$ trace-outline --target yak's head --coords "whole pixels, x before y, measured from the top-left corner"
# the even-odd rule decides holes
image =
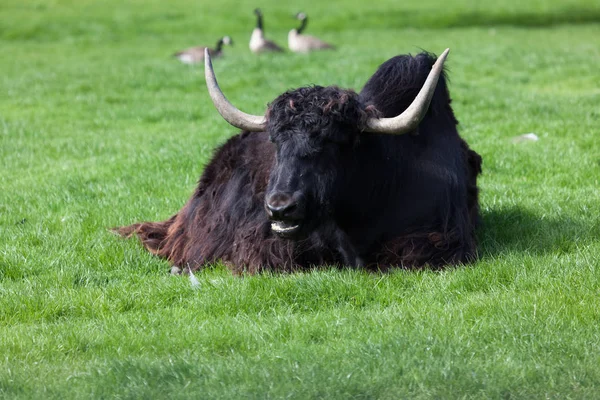
[[[210,95],[216,107],[225,120],[236,127],[250,131],[266,131],[276,147],[275,163],[271,171],[265,199],[265,209],[271,220],[273,232],[286,237],[299,237],[309,233],[321,223],[328,221],[344,182],[349,181],[345,175],[351,168],[355,146],[360,135],[372,133],[387,134],[403,134],[414,130],[426,114],[447,54],[447,49],[438,59],[419,93],[411,105],[401,114],[392,118],[377,118],[376,110],[362,104],[355,92],[334,87],[306,87],[284,93],[272,102],[265,117],[245,114],[229,103],[222,93],[216,81],[209,54],[205,52],[205,74]]]
[[[271,172],[265,199],[265,208],[272,223],[272,230],[281,236],[292,237],[302,236],[311,231],[332,213],[336,202],[336,195],[343,192],[344,175],[352,161],[352,152],[359,136],[368,118],[368,113],[360,103],[358,96],[355,92],[333,87],[325,87],[315,86],[302,88],[287,92],[275,99],[268,108],[265,128],[276,148],[275,162]]]

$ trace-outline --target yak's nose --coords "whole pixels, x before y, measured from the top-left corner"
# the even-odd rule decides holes
[[[269,196],[266,200],[266,206],[267,212],[272,219],[281,220],[286,219],[291,217],[294,212],[297,208],[297,202],[292,195],[287,194],[283,193],[275,193]]]

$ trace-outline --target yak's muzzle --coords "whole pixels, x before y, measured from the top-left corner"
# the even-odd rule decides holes
[[[298,233],[301,229],[304,218],[304,202],[301,195],[289,194],[280,192],[276,192],[267,196],[265,203],[265,208],[271,222],[271,228],[273,232],[281,236],[287,237],[291,237]]]

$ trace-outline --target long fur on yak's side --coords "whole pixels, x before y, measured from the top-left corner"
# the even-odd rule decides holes
[[[475,230],[479,223],[479,190],[477,186],[477,177],[481,172],[482,159],[458,134],[456,127],[458,123],[451,106],[451,102],[445,69],[437,85],[429,110],[419,129],[413,133],[411,138],[386,138],[388,151],[394,152],[399,157],[410,157],[411,153],[417,155],[427,146],[433,135],[445,135],[458,144],[462,162],[456,166],[456,172],[465,174],[464,192],[455,186],[453,192],[447,194],[441,215],[433,215],[430,225],[412,227],[403,234],[382,243],[373,261],[381,266],[400,265],[407,267],[421,266],[426,263],[432,267],[441,267],[445,265],[469,262],[477,257]],[[421,53],[414,57],[407,55],[396,56],[382,64],[365,85],[360,95],[366,105],[375,105],[383,117],[393,117],[401,113],[408,107],[419,91],[436,58],[431,53]]]
[[[289,271],[302,267],[337,262],[336,256],[328,244],[329,234],[325,228],[303,240],[294,242],[277,237],[271,233],[270,223],[263,208],[264,195],[273,158],[273,150],[264,133],[251,133],[245,132],[230,139],[216,151],[212,161],[206,168],[194,194],[181,211],[164,222],[146,222],[118,228],[117,232],[126,237],[137,235],[147,249],[154,254],[167,259],[174,265],[198,270],[203,264],[219,260],[224,262],[236,273],[246,272],[253,273],[263,270]]]
[[[336,249],[336,227],[327,223],[303,240],[289,240],[280,238],[271,232],[270,222],[264,209],[265,193],[275,156],[275,150],[266,133],[243,132],[230,139],[218,149],[204,171],[193,196],[177,214],[162,222],[146,222],[118,228],[117,232],[126,237],[136,235],[148,250],[182,268],[198,269],[207,263],[222,260],[235,272],[257,272],[263,270],[287,271],[323,264],[340,263],[342,259]],[[481,170],[481,158],[459,137],[455,127],[457,123],[451,108],[445,77],[441,76],[427,115],[421,124],[420,135],[410,137],[395,137],[387,135],[374,135],[361,138],[359,147],[387,149],[386,157],[411,158],[411,152],[420,152],[436,134],[448,135],[458,161],[455,170],[460,182],[449,185],[447,200],[432,212],[431,220],[421,226],[411,226],[395,237],[376,237],[360,251],[369,253],[363,258],[366,266],[383,269],[389,266],[417,267],[427,264],[435,267],[469,261],[476,256],[475,227],[478,221],[479,209],[476,179]],[[384,63],[367,83],[358,97],[362,108],[387,117],[398,115],[412,102],[436,59],[424,53],[415,57],[399,56]],[[356,192],[354,197],[366,215],[379,212],[377,200]],[[371,183],[373,187],[363,190],[367,193],[382,192],[376,187],[378,178],[374,176]],[[366,172],[376,164],[371,162],[364,164]],[[385,182],[393,182],[399,178],[393,177]],[[355,99],[355,92],[347,91]],[[345,221],[336,221],[341,227]],[[435,130],[441,125],[441,132]]]

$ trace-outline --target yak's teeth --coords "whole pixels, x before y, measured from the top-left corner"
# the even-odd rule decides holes
[[[278,221],[274,222],[272,222],[271,227],[273,231],[280,233],[284,233],[292,231],[298,228],[299,226],[300,225],[288,226],[289,227],[284,226],[282,222]]]

